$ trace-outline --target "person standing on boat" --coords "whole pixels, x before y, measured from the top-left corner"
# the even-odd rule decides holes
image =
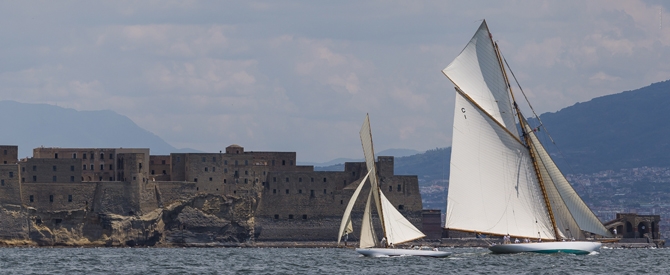
[[[387,247],[387,241],[386,237],[383,237],[381,240],[381,246],[385,248]]]

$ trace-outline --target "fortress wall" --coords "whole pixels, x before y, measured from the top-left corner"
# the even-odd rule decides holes
[[[149,167],[150,171],[149,173],[149,177],[157,181],[170,181],[171,157],[168,155],[150,155],[150,163]]]
[[[82,164],[81,159],[48,159],[31,158],[23,160],[19,163],[21,171],[21,181],[25,183],[78,183],[82,182]]]
[[[19,181],[20,175],[19,165],[15,164],[0,164],[0,204],[7,205],[7,204],[21,206],[21,186]]]
[[[14,145],[0,145],[0,164],[15,164],[18,160],[18,146]]]
[[[134,207],[131,201],[131,184],[124,182],[97,182],[94,197],[94,207],[90,210],[96,213],[100,213],[124,215],[134,215],[138,209]]]
[[[166,207],[173,203],[187,198],[195,194],[196,194],[196,184],[192,182],[158,182],[157,180],[156,185],[159,191],[158,195],[163,206]]]
[[[40,212],[51,211],[57,211],[80,210],[85,209],[93,205],[95,191],[97,186],[97,183],[37,183],[27,182],[22,185],[23,191],[22,200],[26,206],[37,208]]]

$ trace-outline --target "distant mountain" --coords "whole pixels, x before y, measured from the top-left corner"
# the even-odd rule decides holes
[[[670,166],[670,114],[667,109],[670,104],[670,79],[635,90],[599,97],[583,103],[578,103],[554,113],[541,114],[540,118],[557,145],[547,147],[565,173],[591,173],[605,170],[648,166],[665,167]],[[549,139],[545,137],[542,142],[550,143]]]
[[[176,149],[156,135],[141,128],[127,117],[109,110],[97,111],[81,111],[44,104],[28,104],[11,101],[0,101],[0,116],[5,118],[3,122],[3,131],[0,131],[0,144],[7,145],[19,145],[19,158],[32,156],[32,149],[42,146],[48,147],[101,148],[150,148],[152,154],[166,154],[183,151],[195,151],[190,149]]]

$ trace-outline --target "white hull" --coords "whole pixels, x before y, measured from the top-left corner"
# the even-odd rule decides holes
[[[373,257],[401,256],[413,256],[436,257],[448,257],[452,252],[441,251],[427,250],[401,249],[385,248],[357,248],[356,251],[364,256]]]
[[[558,252],[576,254],[588,254],[594,251],[598,251],[601,246],[601,242],[573,241],[568,242],[556,242],[534,243],[524,243],[504,244],[500,244],[489,247],[492,252],[498,254],[531,252],[538,253],[560,253]]]

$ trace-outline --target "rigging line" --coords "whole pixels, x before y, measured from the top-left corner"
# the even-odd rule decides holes
[[[544,126],[540,118],[536,113],[530,102],[527,97],[511,68],[506,60],[502,54],[503,53],[500,53],[505,64],[509,70],[515,81],[531,110],[534,116],[539,122],[541,127],[546,131],[547,135],[551,141],[551,142],[555,144],[554,140],[553,139],[547,130]]]

